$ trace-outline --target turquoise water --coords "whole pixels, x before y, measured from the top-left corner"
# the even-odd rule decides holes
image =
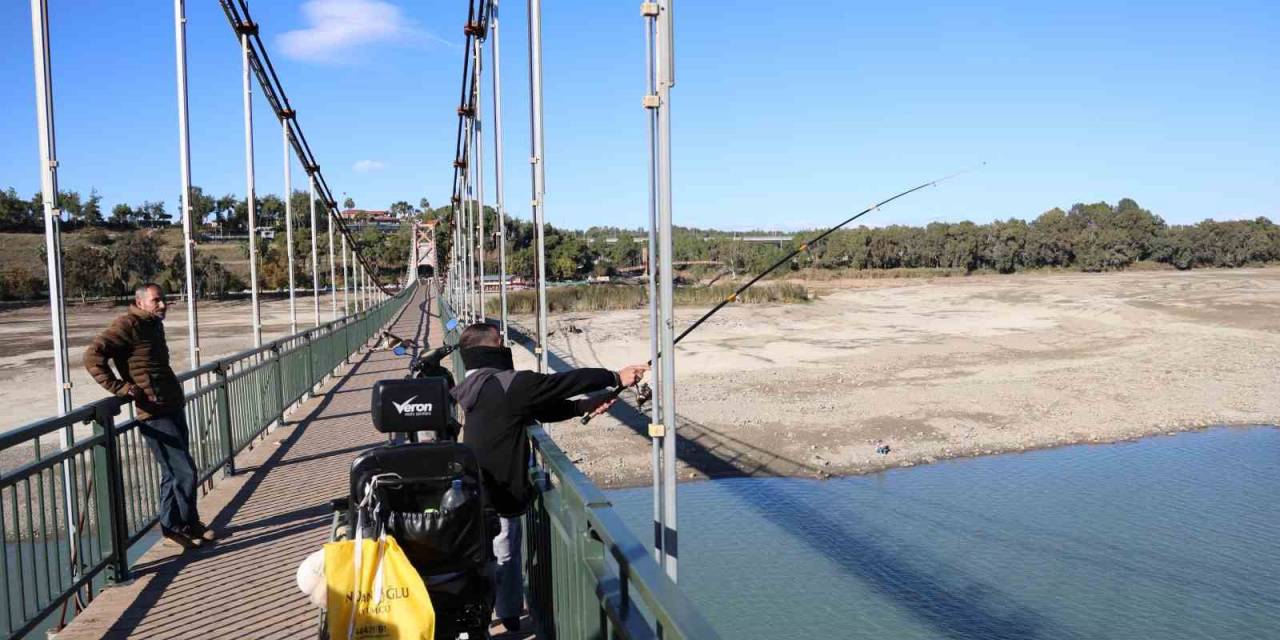
[[[959,460],[859,477],[823,481],[776,478],[728,479],[680,485],[680,584],[726,638],[1184,639],[1280,639],[1280,428],[1214,429],[1112,445],[1085,445],[1021,454]],[[652,531],[651,489],[611,491],[612,499],[634,531]]]

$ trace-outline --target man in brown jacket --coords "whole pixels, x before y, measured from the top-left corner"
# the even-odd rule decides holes
[[[133,399],[141,430],[161,469],[159,517],[162,535],[168,540],[187,549],[196,548],[215,536],[199,519],[196,504],[196,468],[189,451],[189,431],[184,412],[184,391],[171,367],[163,323],[167,307],[163,291],[158,284],[148,283],[138,288],[127,313],[116,318],[107,329],[97,336],[85,351],[83,363],[96,382],[113,395]]]

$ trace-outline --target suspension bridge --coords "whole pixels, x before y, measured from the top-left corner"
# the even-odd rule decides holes
[[[185,0],[173,0],[182,255],[190,368],[182,373],[192,454],[199,472],[201,513],[227,536],[207,548],[185,553],[157,544],[159,466],[146,446],[129,398],[109,398],[76,407],[72,403],[58,182],[58,159],[48,0],[31,0],[36,106],[53,362],[51,389],[57,414],[0,432],[0,580],[6,588],[0,607],[0,638],[23,638],[45,633],[61,638],[312,637],[318,633],[317,612],[292,584],[297,565],[330,537],[330,499],[346,495],[350,462],[360,452],[385,442],[369,424],[369,390],[376,380],[404,376],[407,361],[377,346],[384,331],[415,338],[422,349],[457,341],[443,321],[498,322],[504,339],[512,342],[507,306],[499,1],[470,0],[465,24],[451,206],[441,219],[415,221],[407,264],[391,269],[368,256],[351,233],[301,124],[306,111],[290,101],[246,0],[220,0],[229,30],[240,46],[248,239],[258,239],[253,108],[255,92],[270,106],[282,134],[285,194],[293,193],[291,167],[296,159],[306,174],[310,239],[302,264],[295,264],[294,210],[284,198],[290,335],[264,340],[257,241],[249,241],[249,348],[230,356],[201,359],[200,284],[196,277],[187,85],[187,20]],[[537,425],[529,430],[538,497],[526,520],[526,599],[535,637],[714,638],[716,634],[677,586],[672,278],[650,278],[651,335],[656,393],[648,418],[654,473],[654,536],[651,550],[624,526],[607,499]],[[646,262],[658,273],[671,273],[670,92],[675,80],[671,0],[639,4],[646,35],[647,70],[636,86],[649,133],[650,233],[645,239]],[[545,290],[545,189],[540,0],[528,0],[531,198],[536,239],[535,261],[538,307],[531,348],[541,371],[552,371]],[[486,276],[498,275],[499,317],[486,317]],[[498,274],[485,274],[486,256],[497,252]],[[496,179],[486,192],[486,150]],[[497,228],[486,228],[485,207],[492,204]],[[319,233],[328,233],[327,256],[318,247]]]

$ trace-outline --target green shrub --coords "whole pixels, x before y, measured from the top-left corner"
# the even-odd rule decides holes
[[[573,312],[636,309],[645,307],[648,302],[647,287],[635,285],[597,284],[551,287],[547,289],[548,312]],[[767,303],[789,303],[806,302],[811,298],[808,290],[800,284],[775,282],[755,285],[742,294],[738,302],[750,304]],[[740,285],[727,283],[706,287],[677,287],[674,292],[674,303],[679,306],[711,306],[725,299]],[[531,314],[536,312],[536,292],[531,290],[509,292],[508,297],[508,310],[516,314]],[[499,296],[489,295],[486,301],[486,312],[492,316],[501,312]]]

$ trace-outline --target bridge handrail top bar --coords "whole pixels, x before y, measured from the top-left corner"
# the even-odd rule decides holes
[[[24,424],[0,434],[0,451],[56,431],[70,425],[90,423],[100,416],[102,411],[108,411],[113,415],[130,400],[116,397],[107,397],[82,405],[63,415],[38,419]]]

